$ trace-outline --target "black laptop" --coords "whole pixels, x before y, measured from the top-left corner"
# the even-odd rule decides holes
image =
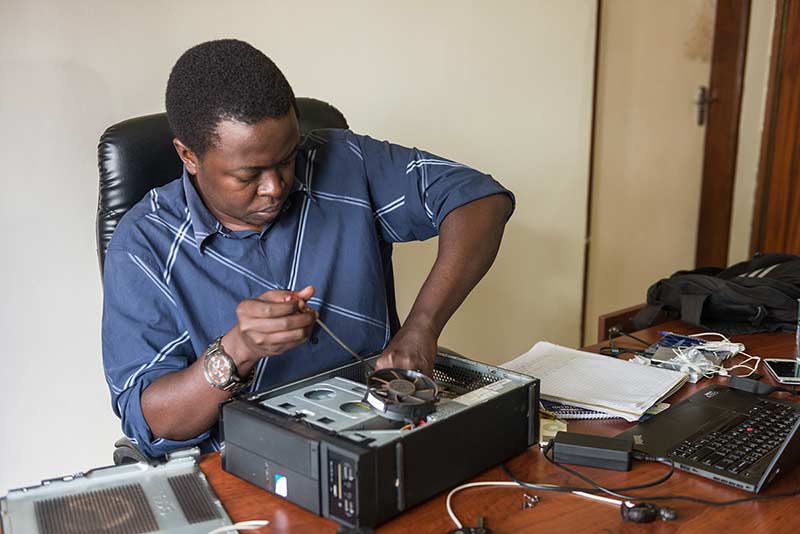
[[[636,450],[652,455],[672,458],[676,467],[738,488],[757,493],[783,472],[792,469],[800,459],[800,440],[798,429],[800,425],[800,404],[771,397],[745,392],[720,385],[712,385],[644,422],[638,424],[619,435],[632,439]]]

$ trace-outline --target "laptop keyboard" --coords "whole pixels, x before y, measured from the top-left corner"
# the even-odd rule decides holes
[[[689,460],[736,475],[746,470],[749,466],[770,454],[783,442],[795,421],[800,415],[793,407],[761,399],[746,415],[740,415],[720,429],[687,439],[670,452],[670,456],[677,460]]]

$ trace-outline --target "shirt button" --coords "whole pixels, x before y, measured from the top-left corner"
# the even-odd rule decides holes
[[[310,341],[311,344],[314,345],[318,344],[319,340],[317,336],[313,335],[312,335],[309,341]]]

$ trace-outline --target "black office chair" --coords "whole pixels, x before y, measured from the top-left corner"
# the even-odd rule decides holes
[[[172,144],[173,135],[169,127],[165,112],[129,119],[111,126],[101,136],[98,147],[99,193],[97,212],[97,252],[102,279],[106,249],[115,229],[123,215],[152,189],[164,185],[180,176],[183,166]],[[300,97],[296,99],[301,135],[320,128],[349,128],[342,113],[330,104],[316,99]],[[115,443],[114,460],[116,465],[133,461],[150,461],[126,437]]]

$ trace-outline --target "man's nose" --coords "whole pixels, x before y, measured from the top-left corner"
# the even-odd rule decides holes
[[[264,170],[259,182],[257,192],[258,196],[277,197],[282,196],[285,185],[280,173],[276,169]]]

